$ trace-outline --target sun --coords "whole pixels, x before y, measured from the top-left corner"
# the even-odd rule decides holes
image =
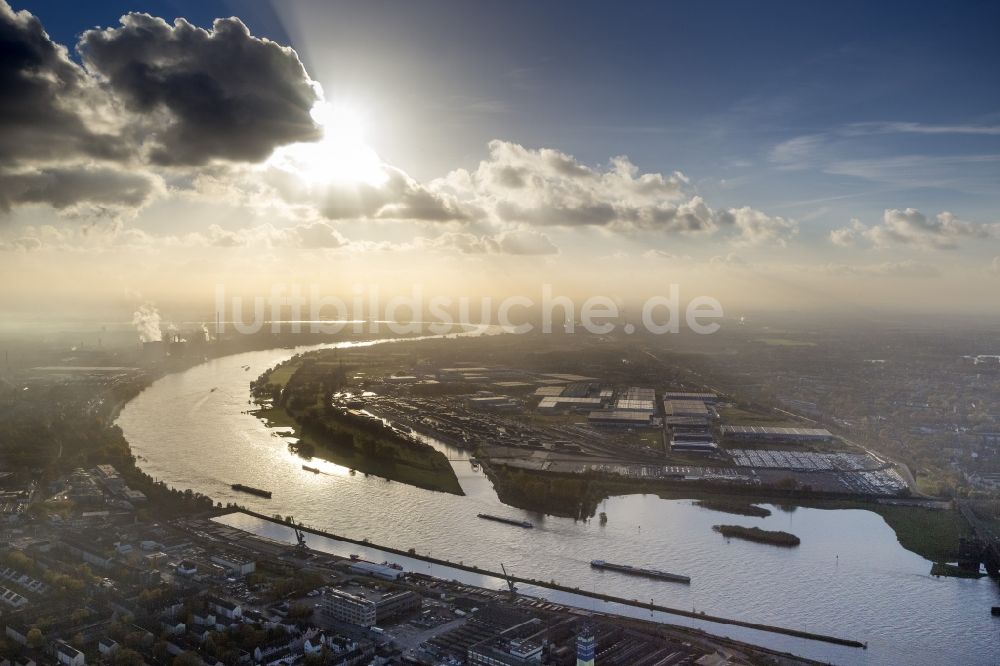
[[[318,102],[311,111],[312,117],[322,129],[323,137],[316,142],[294,144],[280,148],[274,153],[268,163],[281,169],[295,174],[310,185],[356,185],[365,184],[377,187],[385,182],[387,175],[377,154],[365,141],[364,135],[365,127],[364,116],[357,108],[349,105]]]

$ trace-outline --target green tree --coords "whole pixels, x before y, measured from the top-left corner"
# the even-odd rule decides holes
[[[134,650],[127,648],[119,648],[114,654],[112,661],[114,666],[142,666],[145,662],[141,654]]]
[[[41,631],[38,627],[33,627],[28,632],[26,636],[27,642],[30,647],[37,649],[43,645],[44,637]]]
[[[198,655],[197,653],[190,651],[186,651],[176,656],[172,662],[172,666],[202,666],[203,661]]]

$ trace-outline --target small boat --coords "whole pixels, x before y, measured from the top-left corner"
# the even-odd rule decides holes
[[[321,473],[321,470],[315,467],[310,466],[306,465],[302,465],[302,469],[306,471],[312,472],[317,474]]]

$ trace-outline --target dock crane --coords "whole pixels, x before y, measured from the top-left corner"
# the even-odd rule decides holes
[[[508,573],[503,563],[501,563],[501,568],[503,572],[509,591],[511,598],[515,597],[517,593],[517,588],[514,580],[511,574]]]
[[[296,548],[300,551],[305,552],[308,548],[306,541],[305,533],[300,529],[300,526],[292,522],[293,529],[297,540]]]

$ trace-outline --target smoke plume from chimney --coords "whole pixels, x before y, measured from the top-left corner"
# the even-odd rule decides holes
[[[132,322],[138,332],[141,342],[147,342],[162,341],[162,333],[160,327],[160,323],[161,317],[156,307],[150,303],[141,305],[138,310],[134,312]]]

